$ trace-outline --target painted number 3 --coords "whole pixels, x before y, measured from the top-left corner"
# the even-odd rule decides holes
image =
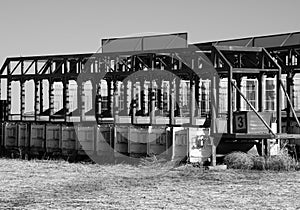
[[[237,129],[239,130],[246,129],[246,117],[244,116],[236,116],[235,120],[236,128]]]
[[[241,117],[238,117],[238,127],[240,128],[244,127],[244,121],[243,117],[239,116]]]

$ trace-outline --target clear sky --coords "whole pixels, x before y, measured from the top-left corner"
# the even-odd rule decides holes
[[[296,0],[191,0],[126,0],[48,0],[0,0],[0,66],[8,56],[75,53],[94,52],[99,48],[101,38],[117,37],[148,32],[166,33],[175,32],[189,32],[189,43],[261,35],[296,31],[300,31],[299,13],[300,1]]]

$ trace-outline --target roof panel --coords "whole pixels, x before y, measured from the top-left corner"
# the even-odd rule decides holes
[[[157,50],[166,49],[183,48],[187,48],[188,44],[187,43],[187,33],[178,33],[176,34],[157,35],[151,36],[132,37],[126,38],[103,39],[102,40],[102,52],[106,53],[115,52],[129,52],[136,51]]]

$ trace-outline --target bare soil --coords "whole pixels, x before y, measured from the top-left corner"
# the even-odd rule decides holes
[[[77,163],[70,163],[63,161],[48,161],[34,160],[30,161],[11,159],[0,159],[0,209],[293,209],[300,208],[300,172],[279,172],[234,170],[216,171],[209,171],[187,165],[174,168],[165,165],[147,166],[132,166],[123,164],[113,165],[104,165]]]

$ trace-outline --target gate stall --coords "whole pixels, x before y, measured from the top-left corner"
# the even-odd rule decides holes
[[[75,130],[76,128],[72,126],[64,126],[63,124],[62,129],[62,134],[61,147],[62,155],[67,157],[71,155],[76,154],[77,146],[76,148],[77,137],[76,137],[77,135]]]
[[[24,155],[28,155],[29,151],[29,125],[27,124],[18,124],[18,147],[21,154],[19,155],[22,157],[24,153]]]
[[[88,156],[94,155],[95,149],[95,128],[94,126],[90,126],[78,125],[77,127],[76,125],[78,141],[77,144],[77,149],[78,155],[90,155]]]
[[[31,124],[30,129],[30,139],[29,143],[30,147],[30,154],[33,155],[44,155],[44,154],[46,150],[46,145],[45,130],[45,126],[43,123],[42,125],[38,124]]]
[[[50,154],[59,153],[59,154],[61,153],[62,143],[62,133],[61,126],[59,125],[55,125],[47,124],[46,127],[46,152]]]
[[[17,124],[15,123],[5,123],[4,128],[4,147],[8,152],[17,151],[18,151],[18,142],[17,135],[18,137],[17,128]]]
[[[114,138],[113,136],[114,132],[114,128],[109,126],[102,126],[98,125],[97,127],[96,144],[96,156],[100,163],[101,162],[106,162],[106,161],[110,162],[114,157],[114,147],[113,149],[114,143]]]
[[[130,145],[129,138],[129,127],[123,126],[117,126],[114,128],[115,138],[114,145],[115,157],[119,157],[118,156],[122,157],[122,155],[128,155],[129,153],[129,143]]]
[[[148,129],[148,128],[135,127],[131,126],[130,128],[129,126],[129,134],[128,151],[129,155],[133,157],[137,157],[146,156],[147,152],[148,134],[149,136]]]
[[[170,133],[169,128],[164,128],[154,127],[156,128],[151,127],[151,128],[149,131],[148,141],[147,148],[147,154],[150,155],[154,155],[162,157],[169,157],[170,152],[169,149],[171,148]]]

